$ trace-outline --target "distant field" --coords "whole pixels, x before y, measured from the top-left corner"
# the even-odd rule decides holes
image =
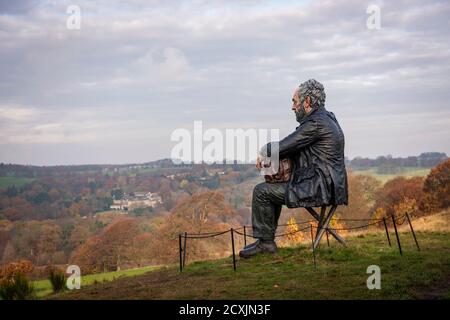
[[[107,210],[103,211],[97,212],[94,214],[97,215],[113,214],[127,214],[128,212],[120,210]]]
[[[427,176],[431,169],[429,168],[409,168],[407,167],[401,172],[394,174],[383,174],[377,173],[377,168],[373,168],[364,170],[353,170],[354,173],[359,174],[369,175],[374,177],[384,183],[396,177],[402,176],[406,177]]]
[[[121,174],[125,174],[129,176],[136,176],[136,174],[153,173],[169,174],[173,174],[177,172],[183,172],[188,170],[190,168],[182,167],[171,167],[167,168],[148,168],[124,169],[116,171],[107,171],[105,174],[109,176],[112,176],[118,173]]]
[[[141,275],[147,272],[155,270],[160,267],[145,267],[125,270],[121,271],[102,273],[82,276],[81,281],[81,286],[83,287],[91,285],[96,283],[100,283],[115,280],[120,278]],[[52,289],[51,284],[49,280],[39,280],[33,282],[38,298],[46,296],[52,293]]]
[[[29,178],[25,178],[7,177],[0,177],[0,188],[6,188],[11,187],[13,186],[18,187],[22,186],[31,182],[36,179]]]

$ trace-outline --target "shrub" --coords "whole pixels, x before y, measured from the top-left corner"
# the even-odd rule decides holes
[[[450,207],[450,159],[448,159],[431,170],[424,182],[423,190],[425,194],[425,199],[423,203],[424,209],[429,212],[436,211]]]
[[[21,273],[15,273],[12,278],[5,278],[0,281],[0,298],[4,300],[27,300],[35,298],[34,288],[32,283]]]
[[[386,217],[396,214],[399,215],[408,212],[411,214],[416,213],[418,209],[418,204],[422,202],[423,198],[423,177],[417,177],[409,178],[401,177],[397,177],[385,183],[383,187],[377,190],[374,197],[375,202],[373,208],[373,213],[376,213],[377,218],[383,218],[382,214]]]
[[[55,268],[50,268],[49,273],[49,280],[52,286],[54,294],[55,293],[60,292],[64,290],[65,291],[67,278],[65,273],[59,269]]]
[[[12,279],[15,275],[20,274],[25,275],[30,273],[34,270],[34,266],[33,265],[30,261],[26,260],[20,260],[22,261],[8,263],[0,268],[0,281],[3,280]]]

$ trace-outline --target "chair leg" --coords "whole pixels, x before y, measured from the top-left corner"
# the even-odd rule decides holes
[[[332,229],[328,229],[328,232],[340,243],[344,246],[346,246],[346,242],[345,241],[336,231]],[[316,219],[321,226],[323,226],[323,222],[321,223],[319,222],[323,221],[323,217],[322,216],[322,220],[319,215],[314,209],[310,207],[306,207],[305,209]],[[320,228],[321,227],[318,227],[318,231]]]
[[[324,204],[321,208],[321,211],[318,224],[318,228],[321,228],[323,224],[325,215],[326,213],[326,207]]]
[[[331,220],[334,214],[337,207],[336,205],[333,205],[328,214],[321,228],[318,229],[314,243],[314,250],[316,249],[319,244],[321,239]],[[330,228],[329,231],[331,231]]]

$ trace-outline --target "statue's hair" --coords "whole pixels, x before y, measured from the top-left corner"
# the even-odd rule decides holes
[[[299,88],[298,93],[300,101],[302,105],[308,95],[311,100],[311,108],[316,109],[325,106],[326,93],[325,95],[324,87],[321,83],[313,79],[310,79],[300,85]]]

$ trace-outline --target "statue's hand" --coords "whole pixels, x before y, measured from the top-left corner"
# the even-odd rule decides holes
[[[260,157],[258,155],[256,162],[256,168],[260,171],[262,167],[262,162]]]

